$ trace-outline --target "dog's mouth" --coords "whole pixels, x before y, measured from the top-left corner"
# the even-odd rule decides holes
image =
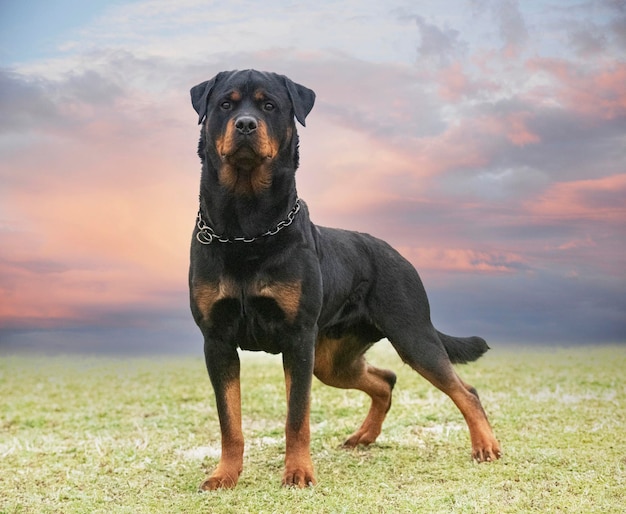
[[[272,175],[271,166],[267,165],[273,157],[272,153],[261,152],[253,145],[246,143],[241,143],[236,146],[231,146],[225,151],[220,152],[222,164],[219,170],[219,181],[226,188],[240,195],[255,195],[267,189],[272,184]]]
[[[224,162],[232,166],[242,169],[253,169],[272,159],[273,155],[271,152],[265,151],[267,149],[257,149],[254,145],[244,141],[235,148],[230,148],[229,151],[222,153],[221,157]]]
[[[249,145],[242,145],[227,153],[222,154],[222,160],[231,165],[241,168],[255,168],[263,162],[264,158],[260,155]]]

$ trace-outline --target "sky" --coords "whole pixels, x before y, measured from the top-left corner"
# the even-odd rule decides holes
[[[314,223],[368,232],[389,242],[417,267],[429,294],[433,320],[440,330],[456,335],[482,335],[494,347],[512,344],[552,345],[626,343],[626,4],[621,0],[452,0],[448,2],[387,0],[223,2],[192,0],[0,1],[0,350],[157,353],[202,352],[202,338],[189,313],[187,283],[189,246],[196,212],[200,172],[197,117],[190,103],[189,89],[223,70],[254,68],[283,74],[317,92],[316,105],[299,131],[301,156],[297,179],[299,195],[308,203]]]

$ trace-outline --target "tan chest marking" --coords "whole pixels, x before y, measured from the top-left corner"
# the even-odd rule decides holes
[[[208,318],[216,302],[228,298],[235,298],[239,296],[238,288],[232,280],[225,279],[217,282],[200,283],[192,287],[192,295],[198,308],[202,313],[204,317]]]
[[[249,295],[271,298],[275,300],[278,305],[285,314],[287,321],[292,322],[295,320],[299,309],[302,290],[302,282],[299,280],[291,282],[258,282],[252,285],[249,291]]]
[[[277,282],[257,281],[246,288],[244,295],[252,297],[263,297],[273,299],[285,314],[286,320],[290,322],[294,321],[298,313],[302,291],[302,284],[299,280],[290,282]],[[193,286],[192,294],[198,308],[206,318],[210,318],[213,307],[218,301],[229,298],[242,298],[242,290],[233,280],[223,279],[218,282],[203,283]]]

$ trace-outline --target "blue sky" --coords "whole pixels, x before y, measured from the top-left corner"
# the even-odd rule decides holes
[[[97,0],[82,1],[74,0],[37,1],[31,0],[23,1],[3,0],[0,3],[0,16],[2,29],[0,35],[1,61],[6,64],[17,64],[52,57],[57,54],[59,49],[71,34],[78,34],[81,28],[92,22],[109,7],[114,6],[116,2]]]
[[[120,0],[115,2],[1,2],[0,7],[0,283],[0,348],[40,348],[89,351],[195,351],[201,348],[200,335],[189,316],[186,283],[189,237],[196,209],[199,169],[196,148],[198,133],[188,89],[224,69],[257,68],[282,73],[317,91],[317,102],[300,134],[302,154],[297,186],[317,223],[369,232],[390,242],[415,264],[425,282],[437,327],[452,334],[484,336],[491,344],[625,343],[626,337],[626,5],[616,0],[565,1],[463,0],[440,2],[390,0],[301,2]]]

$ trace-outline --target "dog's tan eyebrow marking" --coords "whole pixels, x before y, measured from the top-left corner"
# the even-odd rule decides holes
[[[240,101],[242,97],[242,96],[241,92],[237,90],[234,90],[227,95],[230,100],[236,102]]]
[[[253,96],[255,100],[260,101],[261,101],[267,98],[266,94],[264,90],[259,89],[255,91]]]

